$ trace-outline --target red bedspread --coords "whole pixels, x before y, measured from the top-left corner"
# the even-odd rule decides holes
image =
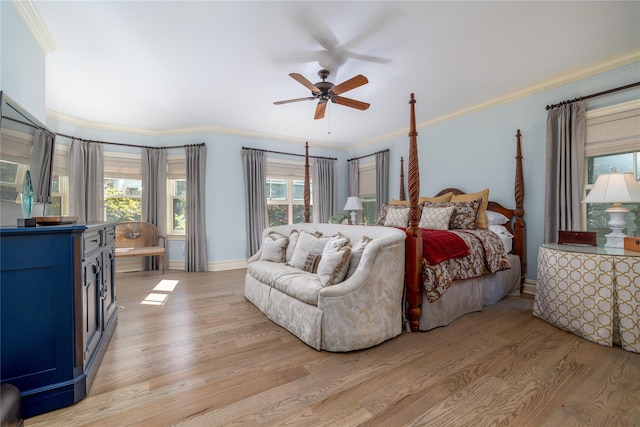
[[[465,241],[458,235],[449,231],[444,230],[422,229],[423,247],[423,257],[426,258],[429,264],[433,265],[452,258],[469,255],[470,251]]]
[[[466,256],[470,254],[470,250],[464,239],[452,232],[445,230],[421,229],[423,244],[423,257],[427,260],[430,265],[434,265],[446,260],[462,256]]]

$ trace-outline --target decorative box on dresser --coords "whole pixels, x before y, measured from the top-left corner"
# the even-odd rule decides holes
[[[600,247],[572,245],[544,244],[539,248],[538,257],[537,286],[534,304],[533,314],[557,327],[602,345],[611,346],[616,343],[626,350],[640,353],[640,252]]]
[[[88,392],[117,322],[114,245],[115,223],[89,223],[84,224],[41,226],[30,228],[0,227],[0,364],[1,383],[12,383],[21,391],[23,416],[28,417],[73,404],[84,398]]]

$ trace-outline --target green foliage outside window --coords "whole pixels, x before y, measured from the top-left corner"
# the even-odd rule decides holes
[[[127,186],[126,184],[136,183],[140,180],[123,180],[119,179],[105,178],[104,183],[104,195],[105,217],[106,221],[113,221],[117,222],[126,221],[140,221],[141,217],[141,199],[138,197],[124,197],[127,196],[139,196],[140,192],[140,186]]]

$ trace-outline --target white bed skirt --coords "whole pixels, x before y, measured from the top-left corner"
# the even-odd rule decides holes
[[[419,326],[419,331],[427,331],[434,328],[447,325],[465,314],[482,310],[484,306],[495,304],[509,294],[513,292],[519,291],[521,271],[520,262],[518,255],[509,254],[509,258],[512,268],[492,274],[470,279],[455,281],[439,299],[432,303],[428,302],[423,292],[422,308]]]

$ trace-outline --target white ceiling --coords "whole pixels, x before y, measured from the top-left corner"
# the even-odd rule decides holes
[[[416,92],[418,123],[428,122],[503,97],[640,49],[640,1],[504,2],[458,2],[310,1],[306,2],[268,1],[32,1],[59,49],[47,55],[46,88],[47,110],[100,125],[163,133],[196,129],[265,136],[274,139],[304,141],[344,148],[382,138],[408,128],[408,94]],[[318,71],[325,66],[333,72],[329,79],[335,84],[362,73],[370,82],[343,95],[372,104],[366,112],[331,103],[324,120],[314,121],[315,100],[276,106],[273,101],[310,96],[310,91],[287,75],[295,71],[315,83]]]

